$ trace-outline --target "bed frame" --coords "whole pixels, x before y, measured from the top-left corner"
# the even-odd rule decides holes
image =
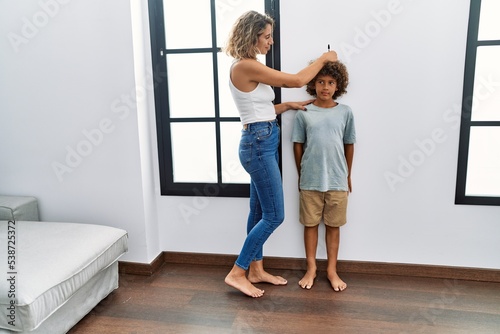
[[[67,332],[102,300],[118,287],[118,260],[128,249],[128,239],[127,232],[121,229],[100,225],[57,222],[48,222],[10,219],[0,216],[0,310],[0,333],[20,333],[55,334]],[[10,208],[12,214],[14,210]]]

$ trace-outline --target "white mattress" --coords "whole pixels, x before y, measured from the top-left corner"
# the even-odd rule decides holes
[[[0,221],[0,311],[0,328],[16,331],[32,331],[42,324],[51,315],[66,304],[71,297],[91,279],[117,261],[119,257],[127,251],[127,235],[126,231],[112,227],[86,224],[42,222],[34,221],[17,221],[15,227],[16,252],[15,285],[16,303],[15,326],[9,325],[8,308],[12,299],[5,292],[12,289],[8,281],[7,255],[5,250],[7,243],[7,221]]]

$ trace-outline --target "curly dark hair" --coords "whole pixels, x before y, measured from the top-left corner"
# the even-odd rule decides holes
[[[315,86],[316,79],[320,76],[329,76],[333,77],[336,81],[337,85],[337,89],[333,96],[333,100],[335,100],[347,92],[346,88],[347,88],[349,82],[349,78],[346,66],[338,60],[334,62],[327,62],[318,73],[307,85],[306,90],[308,94],[315,97],[317,96]]]

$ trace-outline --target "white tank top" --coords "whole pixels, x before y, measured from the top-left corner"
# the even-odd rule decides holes
[[[239,113],[242,124],[246,124],[272,120],[276,118],[274,105],[272,101],[276,98],[273,89],[268,85],[260,83],[257,86],[252,92],[242,92],[236,88],[230,78],[229,82],[230,90]]]

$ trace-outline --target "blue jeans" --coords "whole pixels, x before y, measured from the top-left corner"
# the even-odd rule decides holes
[[[247,270],[252,261],[258,261],[263,259],[263,245],[270,235],[284,221],[284,200],[282,182],[279,166],[279,158],[278,149],[280,141],[280,128],[276,120],[272,121],[253,123],[249,124],[247,128],[243,130],[239,148],[239,156],[241,164],[250,175],[250,211],[247,223],[247,235],[242,249],[235,263],[240,268]]]

